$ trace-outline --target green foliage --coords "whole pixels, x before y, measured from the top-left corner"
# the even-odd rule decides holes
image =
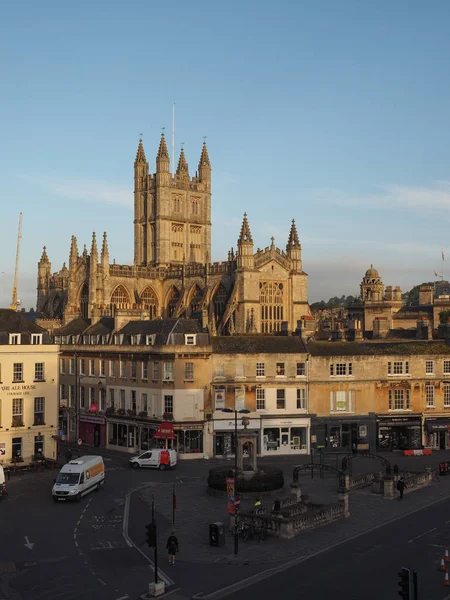
[[[439,320],[441,324],[445,324],[449,323],[450,319],[450,310],[444,310],[439,313]]]
[[[341,307],[345,307],[352,303],[356,298],[353,296],[347,296],[343,295],[340,297],[332,297],[326,303],[324,300],[311,304],[311,308],[313,311],[329,309]]]
[[[419,304],[419,288],[422,286],[434,286],[435,282],[425,282],[415,286],[409,291],[402,294],[402,298],[403,298],[407,306],[414,306]]]

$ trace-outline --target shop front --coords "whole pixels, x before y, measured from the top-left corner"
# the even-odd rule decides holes
[[[450,419],[447,417],[431,417],[429,418],[425,418],[424,424],[425,446],[436,450],[445,450],[450,449]]]
[[[403,416],[379,415],[377,419],[377,447],[379,450],[412,449],[418,449],[422,448],[422,429],[421,414]]]
[[[214,431],[213,438],[213,454],[217,457],[229,457],[234,456],[236,447],[235,440],[235,423],[234,418],[230,419],[222,419],[218,418],[213,420]],[[247,428],[249,431],[253,431],[258,434],[257,441],[257,454],[261,455],[261,442],[260,438],[261,426],[261,420],[259,419],[250,418]],[[242,431],[244,428],[241,418],[238,418],[237,427],[238,431]],[[244,456],[246,456],[246,449],[244,446]]]
[[[79,415],[79,438],[85,443],[92,446],[97,447],[106,445],[106,417],[89,415]]]
[[[175,448],[178,452],[180,458],[202,458],[204,451],[204,438],[203,423],[198,423],[187,424],[183,423],[174,425],[174,429],[176,438],[175,444]]]
[[[309,454],[310,422],[310,418],[287,418],[285,419],[263,419],[261,424],[262,434],[262,455],[268,455],[272,456],[278,454],[288,455],[291,454]]]
[[[160,422],[151,422],[147,421],[143,422],[134,419],[128,421],[109,418],[107,426],[107,447],[113,449],[132,453],[159,447],[160,441],[154,438],[160,424]]]
[[[376,423],[375,416],[357,416],[353,417],[317,417],[311,420],[311,447],[314,449],[326,449],[330,451],[346,450],[350,452],[369,452],[375,448],[376,432]]]

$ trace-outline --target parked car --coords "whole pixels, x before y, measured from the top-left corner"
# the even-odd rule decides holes
[[[144,467],[157,468],[161,470],[168,468],[174,468],[177,463],[177,454],[175,450],[153,449],[152,450],[146,451],[139,455],[130,459],[129,463],[131,467],[136,468]]]

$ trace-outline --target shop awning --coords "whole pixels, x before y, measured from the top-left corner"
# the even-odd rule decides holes
[[[425,425],[426,429],[430,432],[435,431],[444,431],[449,430],[450,432],[450,420],[448,419],[436,419],[431,420],[425,419]]]
[[[174,432],[174,428],[172,423],[164,422],[159,425],[157,430],[154,436],[154,438],[161,439],[176,439],[175,433]]]

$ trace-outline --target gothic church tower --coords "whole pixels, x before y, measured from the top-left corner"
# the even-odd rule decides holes
[[[170,171],[170,161],[164,134],[162,134],[156,160],[156,174],[150,174],[141,138],[139,142],[134,168],[135,187],[134,192],[134,266],[148,266],[167,267],[172,264],[210,263],[211,253],[211,167],[206,145],[204,142],[196,175],[190,178],[188,165],[183,148],[181,151],[176,172],[173,177]]]

